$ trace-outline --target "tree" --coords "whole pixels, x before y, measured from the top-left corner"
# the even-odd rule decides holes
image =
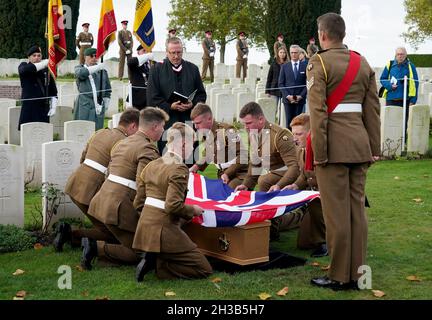
[[[266,0],[252,0],[248,1],[240,0],[171,0],[172,10],[168,14],[170,18],[170,27],[178,28],[179,34],[184,38],[189,40],[193,38],[199,39],[204,38],[204,32],[209,29],[213,31],[213,39],[220,48],[220,62],[224,63],[225,50],[227,43],[236,39],[238,32],[243,31],[246,33],[253,46],[260,46],[264,45],[264,18],[266,10]]]
[[[432,37],[432,0],[405,0],[404,5],[407,13],[405,18],[405,22],[408,26],[408,31],[403,34],[405,40],[409,42],[413,47],[417,49],[419,45],[427,39]]]
[[[290,44],[297,44],[306,49],[309,39],[313,37],[317,40],[317,26],[316,19],[321,15],[328,12],[333,12],[340,13],[341,7],[341,0],[278,0],[268,0],[267,14],[265,21],[265,37],[270,56],[273,57],[273,46],[278,33],[284,34],[284,41],[289,49]]]
[[[0,1],[0,57],[5,58],[24,58],[28,48],[35,44],[40,45],[45,58],[47,55],[47,45],[45,37],[47,12],[48,10],[48,1],[44,0],[36,0],[30,1],[21,0],[17,1]],[[68,54],[67,59],[76,59],[75,41],[76,25],[78,20],[80,0],[62,0],[63,6],[69,6],[71,9],[71,17],[72,21],[70,29],[66,29],[66,33]],[[68,23],[66,16],[66,26]]]

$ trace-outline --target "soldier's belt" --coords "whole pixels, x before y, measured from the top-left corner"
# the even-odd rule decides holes
[[[111,174],[108,176],[108,180],[125,186],[130,188],[131,189],[135,190],[137,189],[136,184],[136,182],[132,180],[121,177],[116,175]]]
[[[273,170],[263,169],[263,174],[267,174],[272,172],[276,172],[285,171],[289,169],[287,168],[289,167],[286,166],[276,169]]]
[[[100,172],[105,175],[107,171],[107,169],[106,167],[102,165],[97,162],[90,159],[85,159],[83,163],[92,168]]]
[[[85,46],[86,45],[91,46],[91,42],[80,42],[80,44],[79,42],[80,46]]]
[[[130,41],[125,41],[126,44],[130,44],[132,42]]]
[[[362,105],[357,103],[344,103],[346,104],[341,104],[337,105],[335,109],[334,108],[333,113],[337,113],[352,112],[362,112]]]
[[[164,210],[165,208],[165,201],[150,197],[147,197],[145,201],[145,205],[153,206],[154,207]]]

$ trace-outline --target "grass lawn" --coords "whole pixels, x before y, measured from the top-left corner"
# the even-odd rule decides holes
[[[404,161],[406,160],[379,162],[371,168],[368,175],[367,194],[372,207],[368,211],[369,222],[368,263],[372,269],[373,289],[384,291],[386,295],[382,298],[375,298],[370,290],[346,292],[340,292],[312,287],[309,282],[312,277],[323,275],[322,267],[328,264],[328,258],[308,260],[308,265],[294,268],[234,274],[216,273],[210,279],[189,281],[180,280],[170,281],[159,281],[152,272],[147,275],[144,282],[139,284],[134,281],[135,268],[128,266],[112,268],[105,268],[97,264],[94,270],[87,272],[80,271],[75,267],[79,264],[81,252],[66,245],[63,253],[55,253],[51,247],[35,250],[0,255],[0,299],[12,299],[19,290],[27,291],[26,299],[95,299],[99,297],[107,297],[115,299],[258,299],[259,294],[265,292],[271,295],[273,300],[316,299],[432,299],[432,268],[431,264],[432,244],[432,160]],[[301,251],[296,249],[296,231],[282,233],[281,241],[271,246],[294,255],[309,258],[310,251]],[[69,265],[72,269],[72,290],[60,290],[57,286],[60,275],[57,271],[60,265]],[[29,194],[26,199],[27,210],[31,207],[31,203],[37,200],[37,194]],[[275,294],[285,286],[289,287],[289,293],[284,297],[280,297]],[[165,297],[166,291],[174,291],[177,295],[173,298]],[[20,268],[26,272],[16,277],[11,274]],[[408,281],[407,276],[417,276],[422,281]],[[221,282],[215,284],[209,280],[217,277],[221,278]],[[30,218],[29,209],[26,213],[26,224]],[[312,266],[313,261],[318,261],[320,266]]]

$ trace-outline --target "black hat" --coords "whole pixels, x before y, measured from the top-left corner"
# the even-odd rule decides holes
[[[178,31],[174,28],[170,28],[172,29],[168,29],[170,30],[168,32],[170,33]]]
[[[143,50],[143,46],[141,44],[137,47],[137,51],[141,50],[142,48]]]
[[[212,34],[212,31],[211,30],[207,30],[206,32],[205,30],[205,34]]]
[[[128,20],[124,20],[120,22],[122,23],[120,24],[126,24],[127,25],[128,24]]]
[[[30,47],[28,51],[27,52],[27,57],[28,57],[35,53],[41,53],[41,48],[37,45],[33,45],[35,46]]]
[[[246,36],[245,32],[242,31],[238,33],[239,36],[243,36],[241,35]]]
[[[87,23],[83,23],[82,26],[83,27],[87,26],[87,27],[91,24]]]

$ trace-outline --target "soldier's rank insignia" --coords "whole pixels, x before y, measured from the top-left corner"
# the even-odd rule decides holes
[[[308,79],[306,86],[307,86],[307,90],[310,90],[314,83],[314,77],[312,77],[309,81]]]

